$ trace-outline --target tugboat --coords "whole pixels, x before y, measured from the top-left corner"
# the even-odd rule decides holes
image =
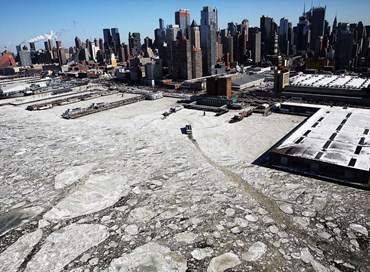
[[[252,115],[253,111],[252,109],[251,109],[247,111],[243,111],[231,118],[230,123],[238,122],[244,119],[244,118],[249,116]]]

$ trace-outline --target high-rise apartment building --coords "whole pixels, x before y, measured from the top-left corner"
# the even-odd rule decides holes
[[[217,59],[216,52],[217,40],[218,18],[218,13],[217,9],[213,9],[210,7],[203,7],[203,9],[201,12],[201,22],[200,26],[201,36],[201,44],[203,63],[203,75],[208,76],[206,75],[211,75],[215,73],[215,66]]]

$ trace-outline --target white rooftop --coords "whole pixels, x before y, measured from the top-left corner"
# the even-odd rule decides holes
[[[0,86],[0,93],[5,94],[10,93],[14,93],[26,90],[28,87],[29,89],[29,84],[21,83],[13,83],[5,86]]]
[[[298,129],[273,151],[293,156],[316,160],[347,167],[351,167],[362,170],[370,171],[370,110],[350,108],[345,109],[337,107],[323,107],[312,116]]]
[[[307,87],[316,87],[337,88],[360,89],[368,87],[370,84],[370,79],[365,78],[361,78],[353,76],[345,76],[331,75],[309,74],[302,74],[295,76],[290,79],[290,85],[296,86]]]

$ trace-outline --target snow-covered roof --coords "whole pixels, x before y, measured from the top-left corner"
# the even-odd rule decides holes
[[[10,84],[3,86],[0,87],[0,93],[5,94],[10,93],[14,93],[23,91],[29,88],[29,84],[19,83],[14,83]]]
[[[304,74],[299,75],[295,76],[290,79],[291,81],[290,85],[296,86],[307,87],[314,87],[337,88],[360,89],[370,86],[370,79],[365,78],[361,78],[353,76],[344,76],[332,75],[308,74],[310,75]]]
[[[321,161],[347,167],[351,167],[362,170],[370,171],[370,110],[350,108],[345,109],[337,107],[323,107],[312,116],[273,151],[291,156]]]

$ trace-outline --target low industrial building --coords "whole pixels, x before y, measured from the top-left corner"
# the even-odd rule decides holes
[[[279,168],[337,181],[357,184],[370,188],[370,111],[363,109],[332,107],[325,106],[319,109],[300,126],[273,148],[269,153],[269,165]]]
[[[245,75],[237,79],[234,79],[232,82],[232,89],[235,90],[241,90],[257,86],[261,84],[265,80],[265,76],[257,74],[253,74],[255,75]]]
[[[320,101],[342,102],[348,104],[355,104],[370,105],[370,79],[353,76],[323,75],[325,74],[300,74],[291,78],[289,85],[284,88],[282,95],[286,97],[290,97]]]
[[[30,85],[25,83],[14,83],[3,86],[0,86],[0,97],[3,98],[15,96],[15,95],[22,96],[29,90]]]

